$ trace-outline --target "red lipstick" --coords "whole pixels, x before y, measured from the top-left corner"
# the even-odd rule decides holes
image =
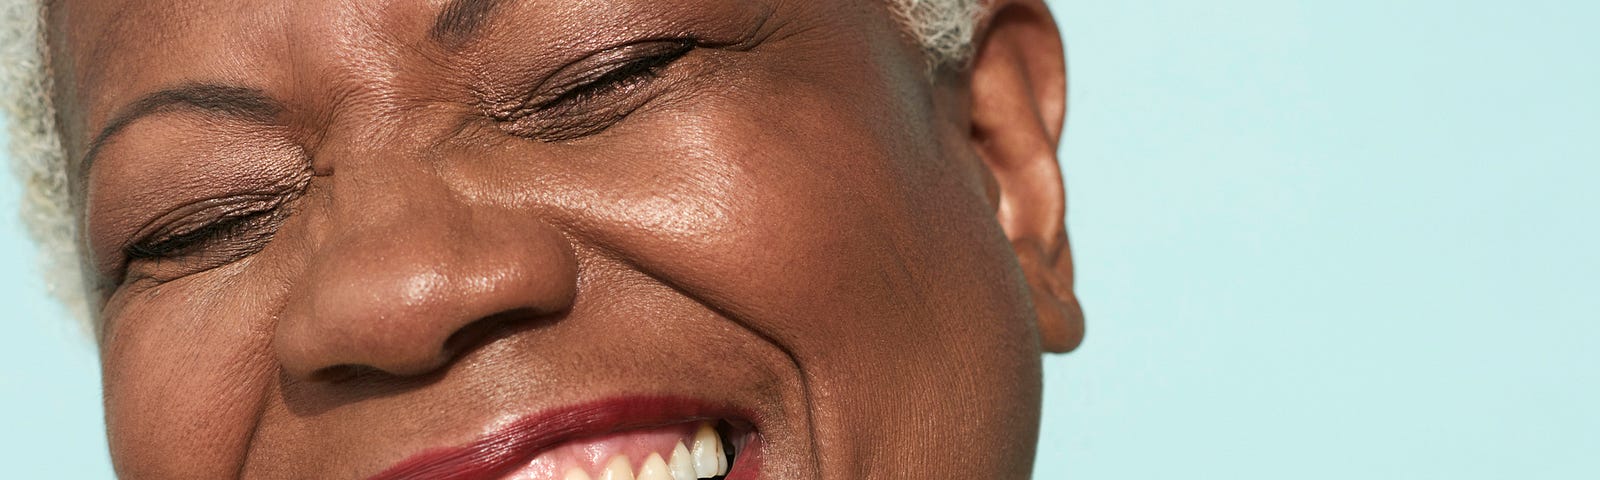
[[[570,441],[615,432],[704,420],[752,418],[739,411],[691,399],[664,397],[623,397],[560,408],[520,418],[464,446],[438,448],[415,454],[368,480],[489,480],[509,474],[544,451]],[[756,455],[740,460],[739,470],[749,471],[758,460]],[[747,472],[734,472],[745,478]],[[755,455],[757,447],[748,449]]]

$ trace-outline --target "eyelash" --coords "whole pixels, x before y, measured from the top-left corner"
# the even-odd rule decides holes
[[[174,258],[190,253],[206,245],[228,240],[238,238],[256,222],[271,214],[270,210],[227,216],[203,225],[188,232],[153,237],[130,245],[125,252],[129,260],[149,260]]]
[[[599,133],[625,117],[649,99],[649,95],[639,94],[670,65],[686,56],[700,45],[697,40],[676,39],[632,44],[595,55],[618,57],[610,59],[591,60],[601,64],[576,78],[550,89],[556,91],[536,94],[524,102],[522,107],[508,113],[492,115],[510,134],[546,142],[566,141]]]
[[[567,104],[582,103],[626,87],[636,81],[655,77],[659,75],[660,71],[685,55],[694,48],[691,42],[682,42],[679,48],[665,53],[635,59],[603,73],[593,80],[584,83],[562,93],[555,98],[537,105],[534,110],[544,111]]]
[[[120,284],[135,279],[166,281],[230,264],[251,256],[266,248],[289,213],[288,203],[294,196],[283,194],[263,194],[217,200],[216,204],[182,214],[181,218],[123,248],[124,260],[116,282]]]

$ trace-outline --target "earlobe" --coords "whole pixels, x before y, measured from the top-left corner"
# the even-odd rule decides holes
[[[1058,29],[1046,6],[1039,0],[998,0],[991,4],[978,40],[971,70],[971,140],[992,180],[991,197],[995,202],[997,219],[1011,241],[1029,287],[1035,309],[1043,349],[1052,352],[1069,352],[1081,342],[1084,330],[1083,312],[1073,290],[1073,263],[1064,224],[1065,206],[1064,182],[1056,154],[1065,110],[1065,63]]]
[[[1051,253],[1034,242],[1013,240],[1013,245],[1017,252],[1020,265],[1026,278],[1036,314],[1042,349],[1047,352],[1066,353],[1076,349],[1082,342],[1085,332],[1085,322],[1083,310],[1074,292],[1072,258],[1064,234],[1058,252]]]

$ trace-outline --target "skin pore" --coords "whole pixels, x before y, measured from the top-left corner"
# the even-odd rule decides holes
[[[83,220],[99,320],[108,428],[115,467],[122,478],[367,478],[425,450],[468,444],[507,419],[623,396],[690,398],[743,413],[762,439],[761,478],[1026,478],[1031,471],[1039,418],[1041,353],[1074,349],[1083,334],[1063,220],[1064,194],[1055,155],[1065,109],[1063,57],[1056,26],[1040,0],[990,1],[970,67],[927,72],[923,56],[881,4],[856,0],[330,1],[59,0],[48,9],[56,93]]]

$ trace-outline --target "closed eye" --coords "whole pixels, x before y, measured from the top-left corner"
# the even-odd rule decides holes
[[[652,98],[651,93],[661,91],[655,84],[670,65],[683,58],[696,48],[699,43],[689,39],[674,39],[633,43],[601,52],[562,69],[545,82],[518,108],[500,114],[490,113],[511,134],[547,142],[563,141],[596,134],[619,122]]]
[[[207,245],[236,238],[251,225],[271,213],[271,211],[262,211],[234,215],[216,220],[188,230],[148,239],[131,244],[125,251],[126,256],[130,261],[169,258],[185,255],[202,249]]]
[[[632,83],[658,75],[659,71],[687,54],[693,47],[692,42],[676,42],[673,49],[657,54],[634,59],[603,72],[592,80],[576,86],[537,106],[536,110],[548,110],[570,104],[584,102],[622,88]]]
[[[124,260],[119,283],[134,278],[146,278],[162,281],[183,277],[233,263],[253,255],[264,249],[290,214],[287,205],[292,195],[250,195],[217,200],[213,203],[180,210],[169,216],[173,220],[160,222],[152,232],[141,236],[122,250]]]

